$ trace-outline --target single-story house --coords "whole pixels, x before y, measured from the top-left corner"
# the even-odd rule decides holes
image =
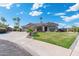
[[[58,24],[50,22],[46,23],[30,23],[24,26],[22,26],[23,30],[25,30],[31,27],[35,30],[34,31],[42,32],[51,31],[57,31],[58,29]]]

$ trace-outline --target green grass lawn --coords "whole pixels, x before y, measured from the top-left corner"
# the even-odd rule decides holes
[[[67,48],[69,48],[72,44],[76,38],[77,37],[77,33],[73,32],[38,32],[37,34],[33,36],[34,39],[46,42],[57,45]]]

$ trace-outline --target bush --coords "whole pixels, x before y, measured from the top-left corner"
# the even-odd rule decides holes
[[[28,29],[27,32],[33,32],[33,30],[32,29]]]
[[[33,32],[33,30],[32,29],[28,29],[27,32],[29,32],[29,36],[32,36]]]
[[[8,26],[1,23],[0,24],[0,33],[6,33],[7,32],[7,28]]]
[[[14,29],[12,30],[16,31],[20,31],[21,30],[18,26],[14,26]]]
[[[6,33],[7,31],[7,29],[5,28],[0,28],[0,33]]]

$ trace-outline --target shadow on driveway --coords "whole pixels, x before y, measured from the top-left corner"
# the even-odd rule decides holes
[[[29,52],[24,49],[15,43],[5,40],[0,39],[0,56],[32,56]]]

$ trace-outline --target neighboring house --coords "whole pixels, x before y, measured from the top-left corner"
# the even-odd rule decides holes
[[[67,32],[67,28],[60,28],[59,27],[58,32]]]
[[[59,28],[57,32],[74,32],[74,29],[72,28],[60,28],[60,30]]]
[[[67,32],[74,32],[74,29],[72,28],[67,28]]]
[[[37,31],[40,32],[53,31],[57,31],[58,29],[58,24],[49,22],[47,23],[30,23],[24,26],[22,26],[23,30],[25,30],[29,28],[33,28],[33,30],[37,32]]]
[[[7,31],[13,31],[13,28],[9,27],[8,26]]]

